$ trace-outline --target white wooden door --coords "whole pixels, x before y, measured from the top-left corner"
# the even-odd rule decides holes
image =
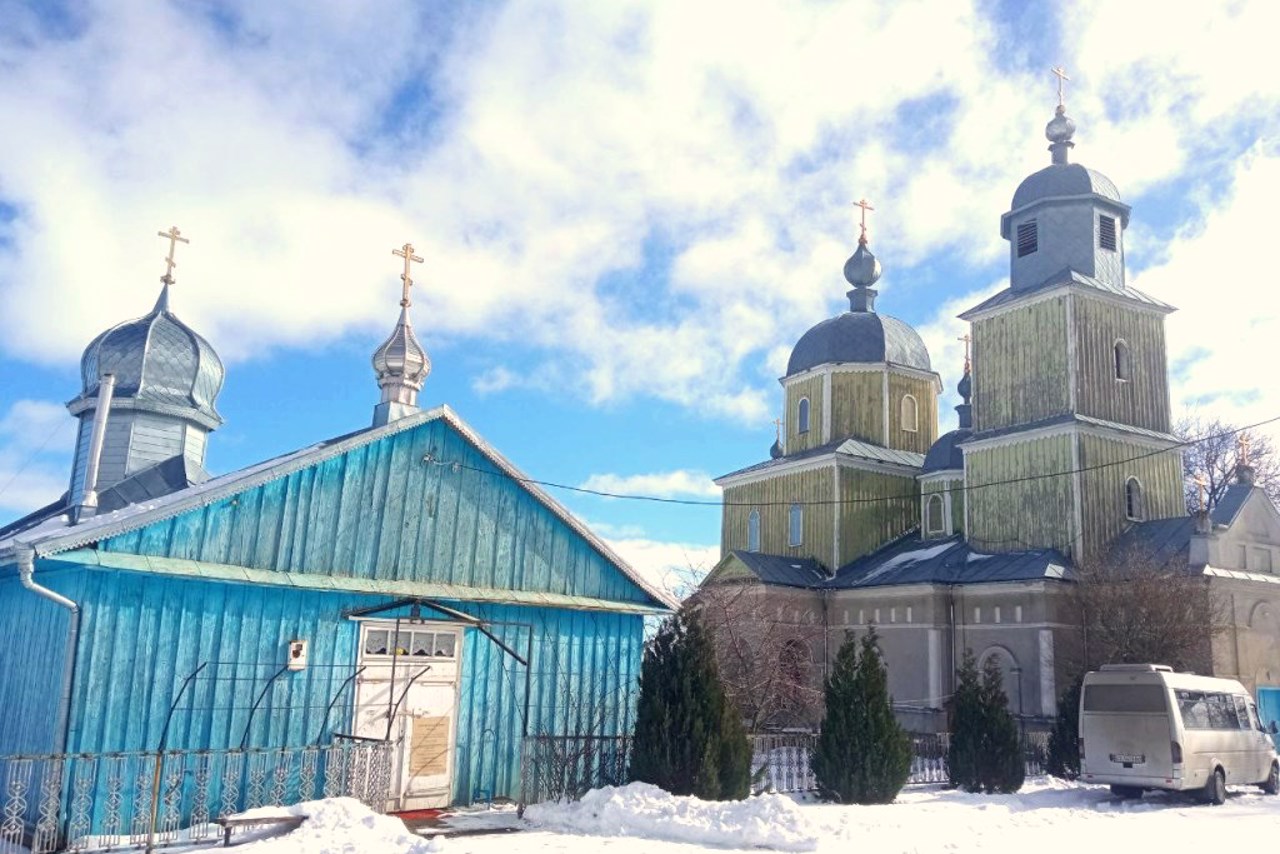
[[[395,642],[395,622],[367,622],[361,625],[360,665],[364,667],[356,682],[355,735],[373,738],[388,738],[394,743],[390,809],[401,810],[449,806],[455,757],[459,662],[461,657],[462,629],[454,625],[430,622],[413,625],[402,622]]]

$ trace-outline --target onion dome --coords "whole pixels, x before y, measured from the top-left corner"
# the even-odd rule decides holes
[[[425,350],[414,333],[406,305],[402,310],[396,326],[390,336],[373,354],[372,363],[379,384],[384,390],[399,385],[410,386],[415,392],[420,390],[431,369],[431,362]]]
[[[784,453],[780,440],[775,440],[770,449],[770,457],[773,459],[778,459],[782,457]]]
[[[88,345],[81,359],[82,392],[67,405],[73,415],[93,407],[97,395],[100,377],[106,372],[115,375],[114,399],[119,406],[130,400],[129,408],[188,418],[209,430],[220,426],[223,420],[214,407],[225,377],[223,364],[211,345],[171,312],[169,294],[170,284],[166,282],[152,311],[143,317],[117,324],[99,335]]]
[[[956,406],[958,418],[958,428],[942,435],[932,445],[926,455],[922,468],[922,475],[938,471],[961,470],[964,466],[963,455],[960,445],[972,435],[971,396],[971,375],[967,361],[965,372],[957,387],[963,402]]]
[[[891,363],[927,371],[931,370],[930,358],[924,342],[912,327],[897,318],[875,312],[874,303],[877,292],[870,286],[879,280],[882,270],[881,264],[869,249],[864,225],[856,250],[844,265],[844,276],[853,287],[846,294],[850,301],[850,311],[819,323],[807,331],[795,345],[788,361],[787,377],[827,363]]]

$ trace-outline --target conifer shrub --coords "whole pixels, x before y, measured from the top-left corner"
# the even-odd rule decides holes
[[[887,672],[873,627],[859,642],[850,632],[838,651],[831,674],[825,683],[825,712],[811,765],[823,797],[846,804],[882,804],[892,802],[908,779],[913,753],[910,737],[894,718],[887,682]]]
[[[1074,780],[1079,776],[1080,770],[1079,743],[1079,707],[1083,676],[1076,678],[1061,695],[1058,701],[1058,716],[1049,738],[1046,768],[1049,774],[1063,779]]]
[[[636,728],[632,746],[629,775],[632,781],[651,783],[675,795],[691,795],[710,800],[742,799],[749,795],[751,778],[751,750],[740,719],[727,699],[717,672],[712,639],[695,612],[684,610],[667,619],[646,645],[641,668]]]
[[[971,651],[966,651],[958,676],[958,684],[952,699],[951,741],[948,753],[948,770],[951,785],[976,793],[1012,793],[1020,789],[1024,781],[1025,770],[1020,733],[1008,706],[1008,700],[1003,689],[1003,677],[997,658],[989,658],[980,674]]]

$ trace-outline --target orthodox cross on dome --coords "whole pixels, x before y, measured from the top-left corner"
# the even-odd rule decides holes
[[[781,437],[781,433],[783,422],[782,418],[778,418],[771,422],[775,425],[776,431],[776,438],[780,443]]]
[[[964,346],[964,374],[969,374],[971,371],[971,345],[972,339],[971,334],[967,333],[956,340],[963,342]]]
[[[1238,444],[1238,464],[1247,467],[1250,463],[1249,455],[1250,451],[1250,440],[1247,433],[1242,432],[1238,436],[1237,440]]]
[[[1058,92],[1059,106],[1064,106],[1064,82],[1069,82],[1070,78],[1064,68],[1060,66],[1056,66],[1051,69],[1051,73],[1058,78],[1057,86]]]
[[[1198,510],[1206,510],[1206,490],[1208,486],[1208,481],[1203,473],[1197,473],[1193,479],[1193,483],[1198,487]]]
[[[176,265],[174,258],[177,243],[190,244],[189,239],[181,236],[180,230],[176,226],[172,226],[167,232],[163,231],[157,232],[157,235],[170,241],[170,246],[168,254],[165,260],[166,266],[166,273],[161,279],[162,283],[170,285],[175,282],[172,272]]]
[[[401,277],[403,284],[402,298],[400,305],[406,308],[411,304],[409,296],[413,281],[411,277],[411,264],[415,262],[422,263],[425,259],[414,254],[414,246],[410,243],[405,243],[401,249],[393,249],[391,253],[404,259],[404,271]]]
[[[867,241],[866,215],[868,211],[875,211],[874,207],[864,198],[853,204],[861,209],[860,232],[859,243],[865,245]]]

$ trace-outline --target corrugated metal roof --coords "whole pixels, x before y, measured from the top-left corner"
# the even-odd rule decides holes
[[[1051,288],[1062,286],[1072,286],[1101,292],[1169,312],[1175,311],[1174,307],[1127,285],[1114,286],[1095,278],[1067,268],[1047,278],[1043,283],[1029,287],[1015,288],[1006,288],[986,300],[958,315],[962,319],[970,319],[973,315],[992,309],[1012,304],[1031,297]]]
[[[831,455],[837,458],[859,459],[871,462],[919,468],[923,466],[925,455],[913,452],[885,448],[876,444],[853,439],[846,439],[831,442],[812,448],[755,464],[720,476],[714,480],[718,483],[724,479],[740,475],[765,471],[799,461]]]
[[[1177,444],[1181,444],[1183,440],[1171,434],[1079,414],[1064,413],[1033,422],[988,430],[973,433],[960,444],[966,444],[1007,435],[1011,435],[1064,424],[1074,423],[1102,428]]]
[[[1069,560],[1056,550],[1046,549],[996,554],[978,553],[957,535],[943,540],[922,540],[917,533],[912,533],[871,554],[845,565],[823,587],[837,589],[852,589],[914,584],[968,584],[1051,579],[1070,580],[1073,573]]]
[[[1195,520],[1190,515],[1134,523],[1112,542],[1109,552],[1112,557],[1120,562],[1141,560],[1150,561],[1161,568],[1173,564],[1183,568],[1187,566],[1190,539],[1195,534]]]
[[[828,575],[817,561],[809,557],[799,558],[736,550],[731,553],[765,583],[791,587],[816,588],[828,579]]]
[[[1256,487],[1241,483],[1232,483],[1227,489],[1211,512],[1211,519],[1216,524],[1231,526]]]

